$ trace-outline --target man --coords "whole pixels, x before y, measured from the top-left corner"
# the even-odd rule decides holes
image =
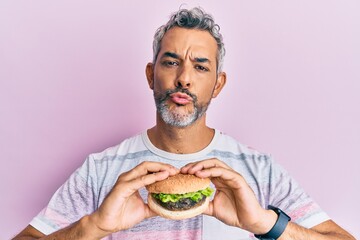
[[[248,148],[226,135],[206,125],[206,112],[211,100],[220,93],[226,82],[226,75],[222,70],[222,64],[225,51],[219,29],[211,17],[198,8],[190,10],[183,9],[174,14],[167,24],[157,30],[154,40],[154,60],[146,66],[146,74],[149,86],[153,90],[157,111],[156,125],[148,130],[100,153],[90,155],[85,162],[54,195],[49,204],[15,239],[162,239],[252,239],[256,237],[262,239],[354,239],[351,235],[336,224],[328,217],[282,168],[275,164],[269,156]],[[216,193],[205,214],[189,219],[178,221],[167,220],[156,215],[146,204],[147,193],[144,186],[162,180],[179,172],[210,178],[216,189]]]

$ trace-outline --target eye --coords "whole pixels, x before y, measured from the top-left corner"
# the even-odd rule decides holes
[[[206,67],[199,65],[198,65],[194,67],[200,71],[206,72],[209,71]]]
[[[163,64],[165,66],[170,66],[168,67],[177,66],[180,64],[178,62],[174,61],[163,61],[162,65]]]

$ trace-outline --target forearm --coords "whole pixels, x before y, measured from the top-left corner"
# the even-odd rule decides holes
[[[289,223],[284,232],[280,237],[279,240],[355,240],[355,238],[353,237],[348,233],[342,229],[330,230],[326,230],[325,228],[317,229],[316,227],[313,229],[308,229],[298,225],[296,223],[290,222]],[[333,222],[329,222],[328,225],[333,225]]]
[[[12,239],[14,240],[31,240],[35,239],[48,240],[97,240],[101,239],[110,233],[103,231],[96,226],[92,221],[89,216],[85,216],[78,221],[65,228],[57,231],[49,235],[44,236],[44,235],[32,227],[30,226],[28,227],[22,232]]]
[[[39,239],[31,236],[17,236],[12,239],[13,240],[32,240]]]

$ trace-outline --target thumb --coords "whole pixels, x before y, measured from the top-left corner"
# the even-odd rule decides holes
[[[159,215],[157,214],[149,208],[148,204],[144,204],[146,205],[146,208],[145,219],[150,218],[157,216]]]
[[[213,216],[213,212],[214,206],[213,201],[210,201],[208,207],[203,213],[203,214],[211,216]]]

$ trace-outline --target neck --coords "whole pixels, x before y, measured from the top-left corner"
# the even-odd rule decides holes
[[[183,128],[175,127],[167,125],[161,118],[161,117],[157,115],[157,124],[152,128],[148,130],[148,135],[150,140],[154,146],[165,151],[173,153],[181,154],[185,154],[194,153],[199,151],[203,149],[209,145],[214,135],[214,130],[206,126],[205,121],[206,115],[204,114],[203,116],[191,125]]]

